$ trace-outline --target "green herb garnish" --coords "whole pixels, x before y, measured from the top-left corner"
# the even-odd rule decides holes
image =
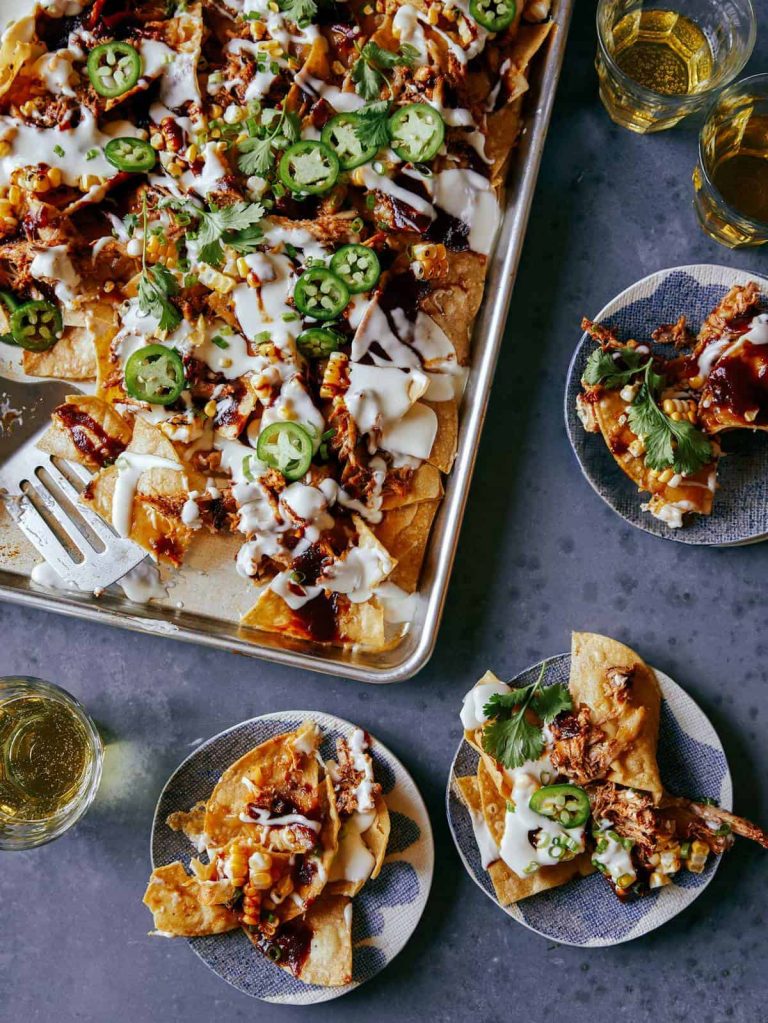
[[[582,379],[585,384],[591,386],[602,384],[609,389],[615,389],[629,381],[633,375],[644,370],[651,360],[647,359],[647,353],[641,354],[635,349],[628,347],[613,349],[596,348],[590,355]],[[618,354],[627,369],[621,369],[614,356]]]
[[[363,149],[368,149],[374,146],[379,148],[387,144],[389,140],[388,121],[390,105],[388,101],[379,101],[370,103],[356,111],[356,122],[354,126],[355,133]]]
[[[151,315],[158,319],[158,329],[172,331],[181,323],[182,315],[171,299],[179,290],[177,280],[171,271],[160,262],[148,268],[146,262],[147,216],[146,194],[143,199],[142,216],[143,233],[142,244],[142,269],[139,279],[137,295],[141,315]]]
[[[482,748],[506,767],[513,769],[540,757],[544,748],[544,739],[541,726],[526,719],[526,711],[531,709],[543,723],[548,724],[561,712],[572,709],[572,701],[566,685],[558,683],[541,689],[547,665],[545,661],[536,682],[528,686],[514,689],[507,693],[493,694],[483,709],[488,722],[482,733]]]
[[[410,44],[404,44],[395,52],[384,49],[374,42],[368,42],[359,51],[360,55],[351,69],[351,78],[359,95],[369,101],[379,99],[382,88],[388,88],[387,73],[398,66],[413,66],[419,55],[418,50]]]

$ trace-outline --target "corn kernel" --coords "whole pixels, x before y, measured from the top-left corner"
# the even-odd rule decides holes
[[[667,468],[660,473],[658,477],[659,481],[664,484],[668,483],[672,479],[674,472],[672,468]]]
[[[223,113],[223,107],[218,104],[213,104],[210,109],[210,115],[213,119],[217,119],[221,117]]]
[[[163,149],[165,145],[165,140],[163,136],[160,132],[153,132],[150,137],[150,143],[154,149],[159,150]]]
[[[22,190],[16,185],[11,185],[8,190],[8,198],[14,207],[16,207],[20,205],[22,201]]]
[[[704,382],[704,377],[700,375],[695,375],[697,376],[692,377],[688,382],[691,387],[695,389],[699,389],[703,386]]]
[[[11,151],[11,146],[8,141],[2,140],[4,141],[0,141],[0,157],[4,157],[9,155]]]
[[[54,188],[58,188],[62,182],[62,172],[60,168],[56,167],[48,168],[47,174],[47,178],[50,184]]]
[[[103,289],[106,293],[110,293],[114,290],[115,284],[113,280],[106,280],[103,285]]]
[[[249,272],[250,268],[245,258],[241,256],[237,258],[236,264],[237,270],[241,277],[246,278]]]
[[[212,399],[206,403],[203,410],[205,415],[209,418],[214,418],[216,414],[217,410],[217,403]]]
[[[640,457],[646,450],[644,441],[638,437],[629,444],[628,449],[631,454],[635,457]]]
[[[197,159],[198,153],[198,148],[196,144],[192,143],[188,147],[185,155],[186,159],[189,163],[193,163]]]
[[[675,411],[671,413],[670,418],[676,422],[680,422],[683,418],[680,412]]]

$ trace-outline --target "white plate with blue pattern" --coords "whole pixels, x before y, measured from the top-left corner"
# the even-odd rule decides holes
[[[639,493],[635,485],[618,466],[601,435],[585,432],[576,412],[576,398],[581,389],[580,381],[595,343],[583,333],[569,367],[565,395],[565,418],[568,435],[581,469],[591,486],[615,512],[634,526],[659,537],[693,545],[733,546],[758,542],[768,537],[768,434],[741,430],[726,432],[719,436],[725,453],[718,467],[718,486],[711,516],[692,516],[681,528],[673,529],[640,508],[649,495]],[[682,313],[693,332],[733,285],[757,281],[765,298],[768,294],[768,280],[760,275],[718,265],[696,264],[661,270],[633,284],[610,301],[593,319],[599,323],[616,330],[620,339],[650,342],[652,331],[662,324],[675,322]]]
[[[599,873],[578,879],[505,908],[498,903],[489,876],[482,866],[469,812],[454,791],[453,778],[476,774],[478,753],[462,739],[452,764],[446,798],[449,826],[462,861],[472,879],[508,916],[540,935],[561,944],[586,947],[610,946],[635,939],[661,926],[689,906],[712,880],[720,859],[711,855],[703,873],[698,875],[683,870],[669,886],[655,890],[633,903],[621,903]],[[669,677],[654,669],[662,691],[658,758],[663,784],[671,794],[715,798],[724,809],[732,809],[732,782],[723,747],[709,719],[687,693]],[[570,654],[562,654],[547,661],[546,684],[567,683],[570,670]],[[540,663],[526,670],[511,682],[513,686],[530,684],[540,675]]]
[[[413,780],[398,759],[373,737],[370,750],[376,780],[380,783],[390,812],[391,832],[385,860],[378,878],[369,881],[353,900],[353,982],[343,987],[328,988],[302,983],[258,953],[241,930],[215,936],[187,939],[193,950],[213,972],[244,993],[271,1003],[306,1005],[338,998],[376,975],[402,950],[418,923],[427,901],[433,875],[434,847],[428,812]],[[348,737],[356,726],[335,716],[311,711],[285,711],[250,719],[216,735],[197,748],[174,772],[162,792],[155,811],[151,840],[151,856],[153,868],[179,860],[186,864],[195,851],[182,833],[172,831],[165,822],[171,812],[190,809],[197,801],[207,800],[223,771],[244,753],[273,736],[296,728],[305,720],[315,720],[325,735],[320,751],[324,758],[334,757],[336,737]]]

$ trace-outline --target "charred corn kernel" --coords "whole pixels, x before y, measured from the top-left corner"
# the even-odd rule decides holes
[[[97,175],[91,174],[83,174],[80,178],[80,187],[82,191],[88,191],[92,188],[94,188],[101,184],[101,180]]]
[[[697,419],[696,411],[690,411],[687,415],[687,419],[691,424],[695,424]]]
[[[184,170],[184,166],[177,159],[172,159],[165,168],[170,175],[174,177],[180,177]]]
[[[104,292],[110,293],[114,290],[115,284],[113,280],[108,280],[104,282],[103,287]]]
[[[673,477],[674,473],[672,468],[668,468],[659,473],[658,478],[661,483],[665,484],[669,482]]]
[[[211,289],[221,294],[227,294],[232,291],[236,283],[234,279],[206,265],[199,270],[198,275],[199,281]]]
[[[638,437],[629,444],[628,449],[634,457],[639,457],[645,453],[645,444],[642,438]]]
[[[154,149],[159,150],[164,149],[165,145],[165,140],[163,136],[160,132],[153,132],[150,137],[150,143]]]
[[[335,60],[332,65],[333,71],[337,74],[342,76],[346,74],[346,69],[340,61]]]
[[[257,41],[262,40],[267,30],[263,22],[254,20],[249,25],[251,37]]]
[[[0,157],[4,157],[9,155],[11,151],[11,143],[3,139],[0,143]]]
[[[203,410],[205,415],[209,418],[214,418],[216,414],[217,410],[217,403],[212,399],[206,403]]]
[[[238,257],[236,264],[237,270],[241,277],[246,278],[249,272],[250,268],[245,258],[246,257]]]
[[[437,25],[439,18],[439,12],[434,6],[430,5],[428,9],[428,20],[431,25]]]
[[[679,845],[677,847],[665,850],[660,855],[660,868],[663,873],[667,875],[673,874],[679,871],[681,866],[681,862],[679,854]]]
[[[210,132],[211,137],[214,139],[220,139],[222,134],[220,128],[213,128]]]
[[[705,381],[703,375],[696,375],[688,380],[689,386],[695,389],[700,389],[703,385]]]
[[[21,105],[20,109],[22,114],[27,117],[32,116],[36,113],[37,106],[34,100],[29,100]]]
[[[667,398],[663,400],[662,407],[664,412],[670,415],[675,412],[687,414],[690,411],[695,410],[695,402],[689,399],[672,398]]]
[[[159,236],[155,235],[151,235],[147,240],[146,247],[147,254],[151,256],[157,255],[161,246],[161,240]]]
[[[415,262],[411,267],[418,279],[431,279],[448,274],[448,261],[446,247],[441,243],[414,244],[411,251]]]
[[[11,185],[8,190],[8,199],[14,207],[18,207],[21,203],[23,198],[22,191],[17,185]]]
[[[185,155],[186,159],[189,163],[193,163],[197,159],[198,153],[198,148],[196,144],[192,143],[188,147]]]
[[[39,175],[34,179],[33,190],[36,194],[41,194],[50,190],[51,186],[46,173],[46,175]]]
[[[670,419],[676,422],[680,422],[683,417],[682,413],[674,411],[670,415]]]
[[[49,182],[52,187],[56,188],[60,186],[62,182],[62,171],[59,167],[48,168],[46,175]]]
[[[708,846],[703,842],[699,840],[692,841],[690,854],[686,861],[686,866],[691,872],[698,873],[702,872],[706,863],[709,852]]]
[[[266,890],[270,888],[272,879],[270,873],[266,871],[259,871],[261,872],[251,873],[250,878],[252,885],[259,890]]]
[[[748,410],[744,413],[744,417],[747,422],[754,422],[759,414],[759,408],[758,408]]]
[[[649,882],[649,886],[651,889],[663,887],[670,884],[670,880],[665,873],[655,871],[650,875]]]
[[[240,132],[236,138],[236,143],[240,144],[246,140],[249,137],[247,132]]]
[[[221,117],[223,113],[223,107],[218,104],[213,104],[210,108],[210,118],[217,119]]]
[[[347,373],[348,357],[344,352],[333,352],[330,356],[325,369],[319,395],[324,398],[333,398],[345,390],[348,385]]]
[[[350,179],[352,183],[358,186],[364,186],[364,177],[363,168],[355,168],[350,175]]]

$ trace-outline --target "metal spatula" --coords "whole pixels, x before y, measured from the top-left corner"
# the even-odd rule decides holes
[[[103,589],[121,578],[146,557],[146,552],[129,540],[121,538],[100,516],[77,501],[92,475],[82,466],[50,455],[38,449],[35,444],[50,424],[50,412],[69,395],[78,392],[72,385],[53,382],[28,383],[0,377],[0,495],[12,517],[45,560],[68,585],[83,590]]]

